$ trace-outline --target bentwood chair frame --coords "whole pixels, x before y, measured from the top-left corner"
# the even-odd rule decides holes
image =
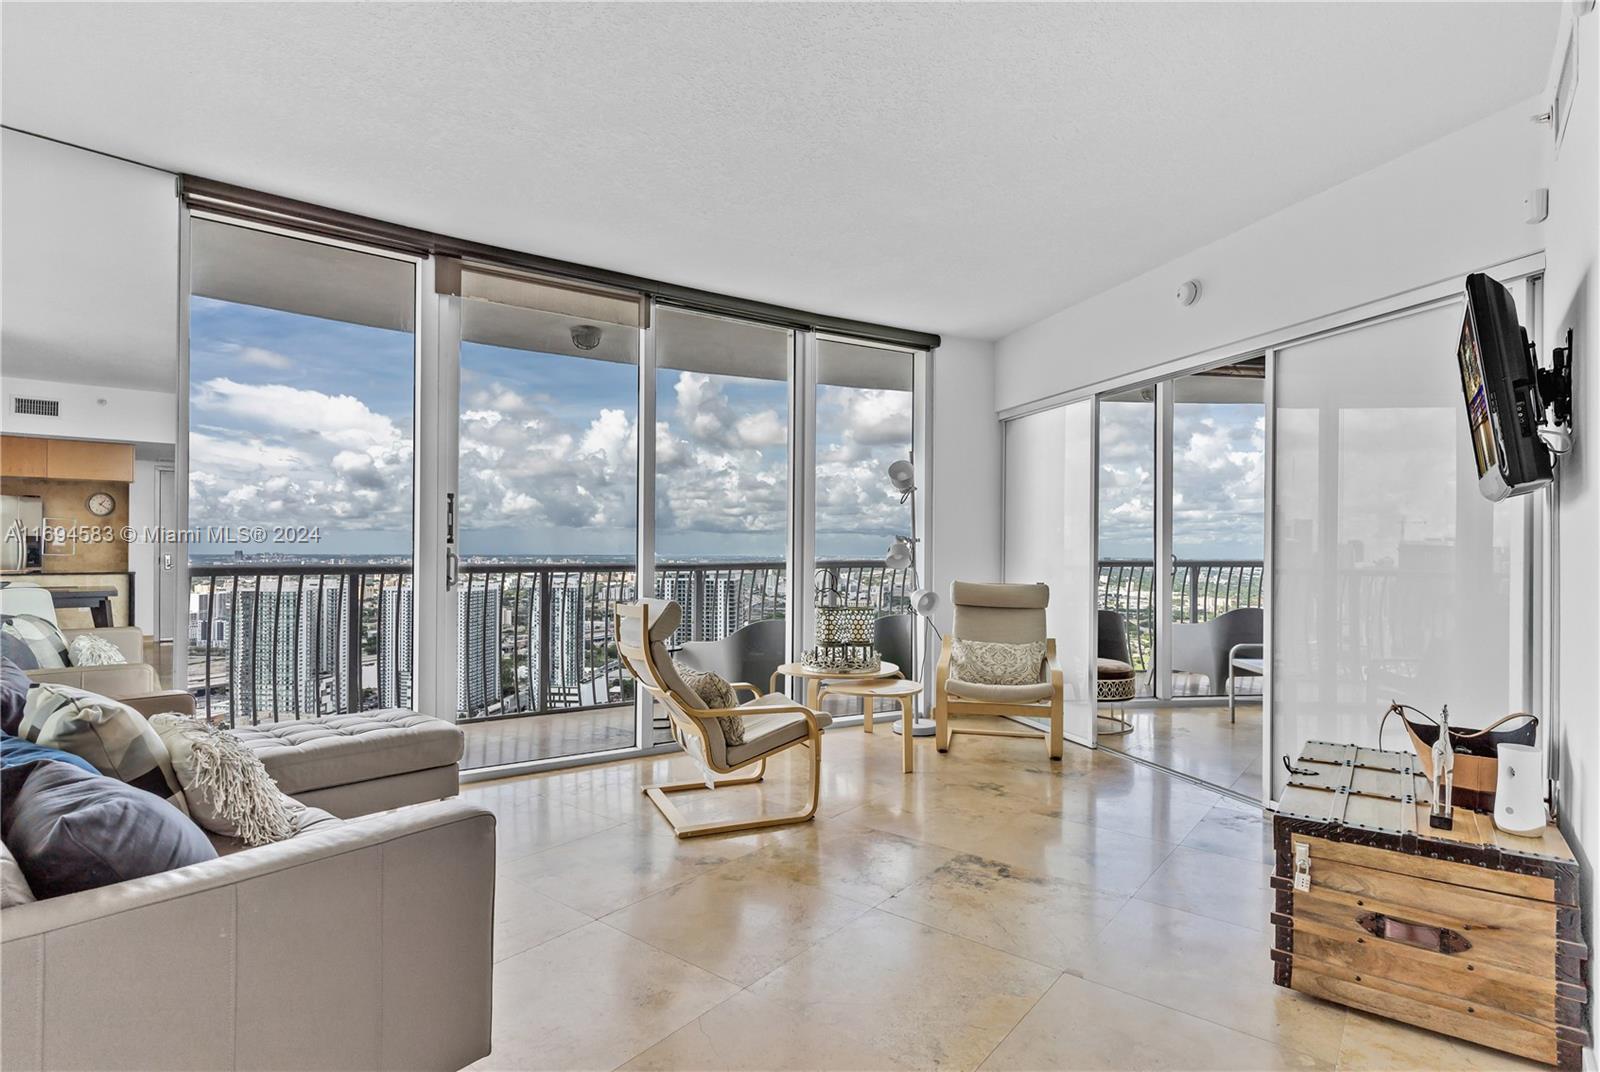
[[[1048,603],[1047,585],[988,584],[956,581],[951,585],[955,619],[951,633],[943,637],[936,673],[934,694],[937,750],[942,753],[948,752],[956,735],[1027,738],[1044,737],[1050,759],[1060,760],[1064,751],[1064,676],[1057,660],[1055,639],[1045,637],[1044,611]],[[1045,640],[1045,651],[1038,682],[1033,688],[1044,695],[1034,700],[1014,702],[999,698],[1013,686],[983,687],[996,697],[980,699],[952,694],[950,686],[953,645],[956,638],[1010,642]],[[992,716],[1009,719],[1036,718],[1042,715],[1049,717],[1049,730],[959,727],[952,724],[952,716]],[[977,628],[968,627],[969,619],[977,622]]]
[[[644,792],[673,828],[678,839],[755,830],[812,821],[819,806],[822,727],[817,713],[784,697],[776,701],[748,682],[730,682],[735,692],[750,692],[755,701],[731,709],[696,708],[679,696],[661,671],[653,648],[666,649],[651,640],[651,601],[617,605],[614,623],[618,654],[625,668],[634,676],[640,686],[668,711],[674,738],[709,773],[706,779],[646,785]],[[753,784],[763,781],[768,759],[784,751],[801,746],[809,749],[809,801],[803,810],[789,814],[691,824],[669,797],[673,794]],[[717,761],[711,735],[721,735],[718,717],[781,714],[801,714],[807,726],[804,736],[785,741],[753,758],[731,766]],[[753,766],[754,773],[740,775]]]

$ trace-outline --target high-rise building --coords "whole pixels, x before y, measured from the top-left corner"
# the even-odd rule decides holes
[[[246,589],[233,593],[233,628],[230,661],[229,699],[235,723],[248,723],[293,714],[314,714],[344,708],[348,683],[339,669],[339,653],[347,649],[350,627],[338,587],[314,582],[294,587]]]
[[[583,632],[583,589],[578,583],[550,583],[548,594],[548,622],[544,618],[540,599],[534,598],[531,609],[529,667],[535,690],[543,679],[541,657],[545,626],[550,630],[548,641],[551,660],[548,679],[549,696],[538,696],[539,707],[549,708],[578,703],[579,688],[583,680],[586,639]]]
[[[481,585],[466,584],[458,589],[457,612],[457,712],[464,715],[483,713],[501,701],[500,663],[502,585],[498,581]]]
[[[379,608],[379,639],[377,655],[377,694],[379,707],[411,707],[413,694],[412,680],[414,650],[413,631],[413,593],[410,585],[386,587],[382,590]]]

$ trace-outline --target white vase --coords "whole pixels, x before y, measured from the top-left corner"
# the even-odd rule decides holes
[[[1500,744],[1497,749],[1498,769],[1494,814],[1495,825],[1501,831],[1518,836],[1540,836],[1548,823],[1544,799],[1546,782],[1542,747],[1538,745]]]

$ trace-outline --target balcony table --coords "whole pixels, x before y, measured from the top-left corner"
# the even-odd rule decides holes
[[[820,686],[827,681],[840,681],[858,683],[887,681],[901,678],[901,672],[896,664],[884,661],[880,663],[877,671],[866,670],[854,672],[827,670],[798,662],[786,662],[779,666],[770,679],[769,692],[778,692],[777,680],[780,675],[807,681],[805,706],[816,710],[820,705]]]
[[[911,730],[914,719],[914,698],[923,692],[923,684],[899,677],[888,680],[874,679],[862,681],[843,681],[831,680],[820,684],[819,695],[824,693],[847,696],[858,696],[862,698],[863,728],[868,735],[873,732],[874,706],[876,699],[897,699],[902,709],[903,773],[913,773],[913,742],[915,735]]]

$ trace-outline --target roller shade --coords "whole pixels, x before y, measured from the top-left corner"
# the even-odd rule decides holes
[[[193,293],[202,297],[404,332],[414,330],[415,262],[383,256],[202,218],[192,220],[190,267]]]

